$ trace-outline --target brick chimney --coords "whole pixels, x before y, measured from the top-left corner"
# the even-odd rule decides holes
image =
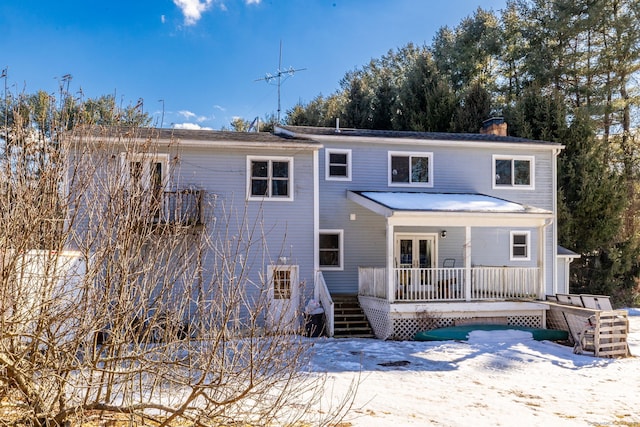
[[[483,134],[490,134],[500,136],[507,136],[507,123],[505,122],[503,117],[493,117],[484,121],[479,133]]]

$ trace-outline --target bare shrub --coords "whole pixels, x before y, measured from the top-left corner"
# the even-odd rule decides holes
[[[58,135],[31,138],[28,127],[14,126],[6,144],[0,198],[0,368],[3,376],[2,395],[18,405],[12,407],[11,418],[22,425],[78,425],[97,416],[122,413],[134,424],[187,425],[216,425],[243,422],[253,425],[290,424],[312,417],[316,426],[337,421],[350,400],[320,415],[312,409],[323,394],[324,377],[306,372],[310,354],[309,341],[301,337],[298,319],[270,319],[268,331],[264,325],[272,303],[273,281],[264,270],[258,281],[251,273],[259,265],[267,265],[265,242],[265,226],[242,212],[227,211],[212,196],[195,189],[179,189],[178,165],[169,169],[175,173],[161,183],[154,182],[153,160],[158,146],[151,132],[79,126]],[[180,147],[169,146],[167,161],[173,162]]]

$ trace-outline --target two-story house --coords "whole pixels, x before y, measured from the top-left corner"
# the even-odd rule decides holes
[[[461,134],[384,131],[281,126],[273,134],[159,129],[140,130],[136,137],[148,153],[111,153],[111,166],[152,196],[155,207],[149,218],[159,226],[188,225],[214,240],[224,224],[224,236],[240,235],[246,227],[256,230],[261,243],[247,247],[248,283],[269,282],[272,303],[265,319],[296,318],[311,297],[321,300],[326,311],[329,336],[333,333],[333,295],[356,295],[377,337],[406,339],[425,327],[448,326],[461,319],[495,317],[514,325],[544,327],[546,305],[537,302],[547,295],[569,291],[566,271],[573,254],[557,252],[556,195],[556,161],[562,145],[489,133]],[[210,253],[201,266],[205,283],[210,270],[207,264],[217,256]],[[215,203],[205,205],[202,201],[215,199]]]
[[[573,254],[563,252],[559,262],[557,250],[556,199],[557,156],[562,148],[560,144],[510,137],[493,133],[462,134],[407,132],[283,126],[275,134],[310,139],[322,144],[319,155],[318,224],[318,282],[332,294],[357,294],[360,303],[377,337],[407,339],[424,327],[449,326],[459,319],[497,317],[513,325],[544,327],[546,306],[537,302],[549,294],[569,291],[565,272]],[[488,123],[504,130],[503,123]]]

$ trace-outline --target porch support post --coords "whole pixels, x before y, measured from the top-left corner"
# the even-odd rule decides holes
[[[394,284],[394,269],[393,271],[394,264],[393,259],[394,261],[394,227],[387,219],[386,224],[386,243],[387,259],[386,264],[387,298],[390,303],[393,303],[395,299]]]
[[[546,224],[538,227],[539,240],[538,257],[538,284],[539,294],[536,299],[544,300],[546,291],[545,287],[546,267],[545,253],[546,243],[546,238],[545,234]]]
[[[471,227],[466,225],[465,230],[464,257],[465,272],[464,277],[464,282],[465,300],[470,302],[471,298],[471,239]]]

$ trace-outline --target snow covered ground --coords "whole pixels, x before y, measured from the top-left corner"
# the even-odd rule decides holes
[[[337,339],[315,338],[311,370],[327,373],[329,377],[324,398],[326,402],[335,401],[342,397],[355,379],[360,381],[354,405],[344,421],[350,426],[519,426],[640,426],[640,356],[620,359],[603,359],[573,354],[572,348],[546,341],[537,342],[524,332],[473,332],[468,342],[403,342],[366,339]],[[640,309],[629,309],[630,329],[629,343],[632,355],[640,355]]]

